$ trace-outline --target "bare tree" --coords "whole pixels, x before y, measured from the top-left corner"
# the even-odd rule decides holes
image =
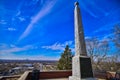
[[[116,48],[116,52],[111,53],[114,55],[109,55],[110,49],[111,48],[113,48],[109,45],[109,41],[107,40],[102,40],[102,41],[95,37],[86,39],[86,46],[88,55],[91,57],[92,65],[93,63],[93,68],[96,70],[107,70],[116,71],[120,69],[119,66],[120,64],[119,63],[120,59],[119,61],[120,55],[120,25],[118,25],[114,27],[113,32],[112,40],[114,43]]]
[[[116,71],[120,71],[120,66],[119,68],[120,64],[120,25],[116,24],[118,25],[115,25],[112,31],[113,31],[113,36],[111,36],[111,40],[112,40],[114,44],[113,48],[114,46],[114,52],[112,54],[114,55],[110,56],[106,57],[107,58],[103,61],[107,63],[104,64],[106,64],[107,70]],[[105,66],[104,65],[104,67],[105,67]]]
[[[91,59],[93,66],[94,69],[101,70],[103,69],[101,63],[102,65],[102,63],[106,58],[109,51],[109,45],[108,41],[104,40],[105,41],[101,41],[96,38],[88,38],[90,39],[86,39],[87,52],[88,54],[91,58]]]
[[[97,38],[88,38],[90,39],[86,39],[86,43],[87,47],[86,45],[88,55],[91,57],[92,64],[95,60],[95,59],[97,52],[96,53],[97,50],[98,42]]]
[[[119,56],[116,55],[112,55],[114,56],[110,56],[106,57],[105,61],[104,59],[103,68],[106,69],[104,70],[115,71],[119,70],[119,66],[117,65],[120,64],[115,61],[117,61],[117,57]]]
[[[119,54],[120,56],[120,25],[116,25],[115,27],[114,25],[113,33],[114,37],[113,35],[113,41],[115,44],[117,51]]]

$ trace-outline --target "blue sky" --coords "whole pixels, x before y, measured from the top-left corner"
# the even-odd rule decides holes
[[[61,53],[64,49],[66,45],[70,46],[73,52],[74,52],[74,2],[77,0],[0,0],[0,59],[24,59],[51,60],[55,60],[59,59]],[[120,24],[120,5],[119,7],[120,1],[118,0],[91,0],[93,1],[87,0],[78,0],[80,5],[83,25],[84,28],[85,38],[92,37],[97,37],[101,40],[102,40],[106,39],[112,35],[111,30],[115,24]]]

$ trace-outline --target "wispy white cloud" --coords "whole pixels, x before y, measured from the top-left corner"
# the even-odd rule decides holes
[[[18,12],[17,11],[16,16],[18,16],[22,13],[21,12],[19,9]]]
[[[0,59],[7,59],[14,60],[12,59],[19,60],[27,60],[25,59],[34,60],[59,60],[60,56],[51,56],[37,55],[31,55],[33,56],[29,55],[18,55],[10,53],[8,54],[9,53],[5,54],[0,54]],[[41,53],[40,52],[40,54],[41,54]],[[7,56],[6,57],[6,55],[7,55]]]
[[[111,37],[112,39],[113,35],[111,32],[110,34],[106,34],[100,41],[102,42],[107,41],[107,42],[111,42],[112,41]]]
[[[33,49],[33,46],[31,45],[27,45],[22,47],[18,47],[14,45],[9,45],[4,44],[0,45],[0,50],[1,48],[0,53],[1,54],[3,54],[10,53],[23,51],[31,49]]]
[[[6,24],[8,23],[4,20],[0,20],[0,24]]]
[[[33,45],[28,45],[21,47],[19,47],[13,44],[8,44],[2,43],[4,44],[0,44],[0,59],[14,59],[21,60],[25,59],[36,60],[57,60],[61,57],[59,56],[46,56],[42,53],[40,53],[36,55],[35,56],[36,52],[33,52],[31,53],[35,55],[31,55],[27,54],[29,55],[23,54],[21,56],[20,52],[19,54],[14,53],[17,52],[26,51],[31,49],[35,49],[35,46]]]
[[[112,29],[116,24],[120,23],[120,21],[116,22],[114,22],[110,24],[107,24],[94,31],[93,33],[97,33],[103,31],[107,31],[112,30]]]
[[[2,43],[0,43],[0,50],[9,48],[9,45]]]
[[[54,50],[59,50],[63,51],[64,50],[66,45],[67,45],[71,46],[73,43],[73,41],[67,41],[63,43],[59,43],[57,42],[51,45],[47,46],[42,46],[42,48]]]
[[[16,29],[11,27],[7,28],[8,31],[16,31]]]
[[[18,17],[20,21],[25,21],[25,18],[23,17]]]
[[[111,33],[106,35],[102,38],[105,39],[113,37],[113,33]]]
[[[96,14],[92,11],[91,11],[88,9],[85,10],[89,13],[89,14],[95,18],[99,17],[96,15],[98,14]]]
[[[84,10],[92,16],[96,18],[97,17],[99,17],[92,11],[91,11],[87,5],[88,5],[93,6],[94,6],[92,2],[92,5],[91,4],[90,2],[86,5],[84,4],[88,2],[81,2],[81,4],[80,4]]]
[[[84,6],[82,8],[91,16],[95,18],[97,18],[102,15],[103,16],[107,15],[106,12],[106,10],[105,10],[96,4],[96,1],[92,1],[86,0],[85,1],[81,1],[81,4],[79,5]],[[96,6],[97,6],[97,7],[96,8]],[[91,9],[90,10],[90,8],[91,8]],[[99,14],[100,14],[100,15],[99,16]]]
[[[90,39],[92,38],[89,36],[85,36],[85,40]]]
[[[39,21],[37,20],[39,20],[51,11],[51,10],[55,4],[57,0],[56,1],[52,1],[46,4],[45,5],[38,13],[37,15],[32,18],[31,22],[27,27],[26,29],[20,37],[18,41],[26,37],[31,31],[35,23]]]
[[[112,29],[110,26],[110,28],[103,26],[105,27],[102,27],[94,31],[93,33],[98,33],[103,31],[107,31]],[[108,26],[108,25],[107,24],[107,26]]]
[[[87,40],[93,40],[94,38],[101,42],[104,41],[109,41],[107,42],[111,41],[111,38],[113,34],[108,34],[102,37],[101,38],[96,36],[94,37],[90,36],[86,36],[85,39],[87,43]]]
[[[55,43],[55,44],[47,46],[42,46],[42,48],[54,50],[64,50],[64,48],[63,44],[57,43]]]

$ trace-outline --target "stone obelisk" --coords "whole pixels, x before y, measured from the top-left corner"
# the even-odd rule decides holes
[[[93,75],[91,63],[91,59],[87,56],[86,47],[84,37],[84,32],[83,28],[81,15],[80,12],[79,3],[77,2],[75,2],[74,17],[75,34],[75,55],[72,60],[72,76],[69,77],[69,80],[87,80],[85,79],[93,80]]]

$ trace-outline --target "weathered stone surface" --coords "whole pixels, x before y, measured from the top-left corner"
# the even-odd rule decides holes
[[[77,77],[81,78],[81,74],[80,65],[80,57],[78,56],[74,56],[72,59],[72,75]]]
[[[79,5],[78,4],[80,3],[76,2],[75,5],[74,15],[74,19],[75,33],[75,55],[80,56],[80,55],[83,56],[87,56],[86,47],[85,45],[84,34],[82,23],[80,11]]]
[[[85,56],[80,56],[82,57],[78,56],[74,56],[72,60],[73,64],[72,62],[73,65],[71,66],[73,67],[72,70],[72,75],[73,76],[69,77],[69,80],[77,80],[89,78],[93,78],[93,74],[92,70],[91,61],[89,57]],[[76,79],[73,79],[74,77]],[[71,77],[72,79],[70,79]]]
[[[83,29],[82,22],[81,18],[80,13],[79,3],[77,1],[75,4],[74,17],[75,23],[74,27],[75,25],[75,55],[72,60],[72,76],[69,77],[69,80],[95,80],[97,79],[93,78],[93,74],[92,70],[91,61],[89,57],[87,57],[86,46],[85,47],[84,33]]]
[[[69,79],[70,80],[99,80],[96,78],[86,78],[82,79],[74,76],[70,76]]]

